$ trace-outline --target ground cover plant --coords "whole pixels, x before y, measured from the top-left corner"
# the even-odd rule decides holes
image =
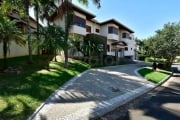
[[[0,119],[4,120],[5,119],[9,119],[20,120],[27,119],[27,117],[33,113],[37,107],[57,89],[61,86],[67,81],[74,76],[80,73],[85,70],[90,68],[91,67],[87,64],[76,60],[72,60],[69,65],[69,69],[66,69],[62,66],[64,66],[63,62],[52,62],[48,63],[47,57],[42,56],[44,57],[33,56],[34,63],[32,64],[28,64],[27,59],[28,61],[28,56],[23,56],[25,57],[21,57],[11,58],[7,60],[9,66],[13,68],[21,68],[21,71],[19,72],[6,73],[0,72]],[[0,65],[2,65],[2,60],[0,60]]]
[[[148,80],[154,82],[154,83],[158,83],[164,79],[172,73],[169,71],[158,69],[155,71],[150,67],[146,67],[141,69],[138,71],[138,73]]]

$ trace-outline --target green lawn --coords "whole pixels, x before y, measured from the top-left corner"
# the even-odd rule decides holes
[[[21,66],[23,70],[23,72],[19,74],[14,73],[8,74],[0,73],[0,120],[11,120],[9,119],[18,120],[22,120],[27,119],[28,116],[32,114],[39,105],[58,88],[71,78],[85,70],[90,68],[89,65],[78,61],[75,61],[71,62],[68,69],[63,68],[63,63],[61,62],[56,63],[51,61],[50,65],[50,69],[45,69],[48,64],[47,59],[48,58],[33,56],[34,63],[32,64],[28,64],[27,61],[28,57],[26,56],[24,57],[20,57],[9,59],[8,60],[8,65],[11,66]],[[2,60],[0,60],[0,65],[2,65]]]
[[[138,71],[140,74],[141,75],[150,81],[155,82],[153,83],[158,83],[172,73],[169,71],[162,70],[158,69],[155,71],[153,71],[151,67],[146,67],[144,68],[143,68]]]

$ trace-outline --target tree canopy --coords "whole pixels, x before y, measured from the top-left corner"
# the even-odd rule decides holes
[[[167,60],[167,65],[170,66],[172,62],[173,62],[176,57],[176,56],[180,55],[180,22],[175,23],[175,22],[171,23],[168,23],[164,25],[162,29],[157,30],[155,35],[150,37],[142,42],[144,42],[144,48],[146,51],[146,55],[148,55],[157,58],[163,58]]]

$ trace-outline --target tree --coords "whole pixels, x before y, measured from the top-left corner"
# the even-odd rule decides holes
[[[163,29],[159,30],[158,30],[156,35],[158,40],[157,45],[157,49],[158,47],[157,51],[158,55],[166,59],[167,61],[167,66],[170,66],[175,59],[178,54],[179,56],[180,46],[180,21],[179,23],[175,23],[176,22],[172,23],[168,23],[164,25]]]
[[[53,53],[55,57],[55,62],[56,60],[57,51],[62,49],[65,45],[64,44],[64,38],[65,34],[62,28],[57,26],[50,25],[49,27],[45,28],[45,33],[44,31],[45,35],[45,39],[42,45],[43,47],[44,48],[48,50],[52,53]]]
[[[39,0],[35,0],[32,2],[32,6],[34,6],[35,15],[36,21],[36,30],[37,28],[36,33],[36,43],[40,44],[40,29],[39,20],[39,16],[40,8],[41,4]],[[39,49],[37,51],[39,56],[40,52],[40,48],[38,44],[37,48]]]
[[[5,16],[0,18],[0,43],[2,42],[3,44],[3,52],[4,62],[3,67],[4,69],[7,68],[7,55],[8,49],[10,53],[10,44],[13,40],[16,44],[21,45],[25,45],[26,42],[23,35],[20,30],[18,30],[17,26],[16,28],[16,23],[15,21],[11,21],[8,17]],[[3,7],[1,5],[0,11],[1,11],[0,15],[2,15],[3,16],[4,14],[2,12]]]
[[[59,7],[58,14],[62,19],[64,15],[65,17],[65,39],[64,41],[66,46],[64,48],[65,64],[65,66],[63,67],[67,68],[68,66],[68,48],[69,32],[71,27],[73,14],[72,8],[70,2],[69,4],[69,0],[61,0],[61,7]],[[82,3],[82,4],[87,6],[88,4],[88,0],[78,0],[78,2]],[[96,6],[97,4],[98,9],[100,6],[100,0],[93,0],[93,2]]]
[[[167,67],[171,67],[170,66],[174,60],[177,55],[179,55],[180,47],[180,24],[179,22],[177,23],[169,23],[165,24],[163,28],[158,30],[157,30],[155,35],[149,38],[145,41],[144,40],[146,51],[147,51],[146,54],[147,54],[154,57],[155,58],[162,58],[166,59],[167,63]]]
[[[32,57],[32,47],[31,34],[30,21],[29,12],[30,0],[23,0],[24,7],[25,9],[25,13],[27,25],[27,32],[28,38],[27,36],[28,45],[29,59],[29,63],[32,63],[33,62]]]

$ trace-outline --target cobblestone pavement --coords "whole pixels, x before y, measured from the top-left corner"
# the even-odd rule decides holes
[[[139,63],[137,64],[133,64],[118,66],[114,66],[89,70],[74,78],[62,87],[61,87],[44,102],[37,110],[33,115],[29,117],[29,119],[40,120],[52,120],[56,119],[61,120],[74,120],[78,119],[86,120],[99,117],[106,113],[111,111],[117,107],[129,101],[150,89],[152,89],[155,85],[152,83],[147,81],[141,77],[135,76],[137,75],[133,72],[138,68],[147,64],[143,63]]]

